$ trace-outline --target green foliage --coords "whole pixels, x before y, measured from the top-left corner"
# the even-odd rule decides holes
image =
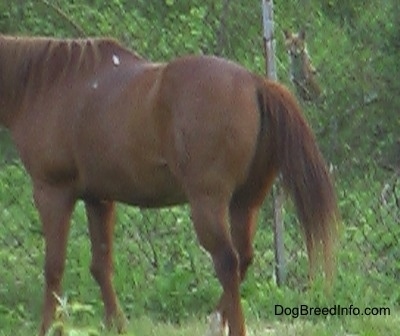
[[[399,50],[400,44],[399,1],[393,0],[383,2],[292,0],[275,3],[275,29],[278,75],[289,86],[287,57],[284,51],[281,33],[283,29],[305,27],[309,51],[325,93],[324,99],[320,102],[303,106],[327,160],[331,163],[336,180],[343,225],[338,253],[338,273],[332,296],[325,296],[320,277],[313,288],[303,291],[307,284],[307,260],[292,205],[287,205],[284,212],[286,230],[285,241],[288,279],[286,287],[278,288],[274,283],[274,262],[271,223],[272,212],[269,198],[260,216],[258,232],[255,243],[256,257],[242,290],[244,308],[247,316],[265,320],[278,320],[277,336],[295,332],[299,335],[349,333],[365,335],[391,334],[395,326],[386,318],[333,318],[329,320],[305,319],[292,329],[293,319],[273,316],[274,303],[290,306],[301,304],[319,305],[400,306],[400,294],[395,289],[400,278],[399,178],[394,172],[400,161],[398,150],[400,119],[398,111],[400,84],[396,76],[400,65]],[[259,73],[265,72],[261,34],[260,5],[247,1],[201,1],[172,0],[154,1],[101,0],[73,1],[0,1],[0,33],[56,36],[60,37],[113,36],[148,58],[159,61],[190,53],[215,53],[234,60]],[[121,303],[131,320],[145,314],[153,319],[180,323],[194,316],[205,316],[215,306],[220,290],[208,256],[200,250],[192,228],[187,208],[173,208],[157,212],[121,207],[118,212],[115,239],[115,283]],[[43,248],[39,219],[32,202],[29,179],[13,159],[16,153],[9,151],[9,140],[1,135],[0,152],[5,161],[0,170],[0,289],[0,335],[19,334],[31,335],[40,318]],[[62,327],[72,335],[88,335],[100,333],[102,327],[87,329],[87,325],[98,326],[102,310],[98,289],[89,273],[90,248],[86,230],[83,206],[79,204],[73,219],[64,284],[68,300],[62,309],[64,320],[53,327]],[[158,334],[147,322],[143,335]]]
[[[91,318],[94,314],[94,310],[91,305],[83,304],[77,302],[73,303],[69,303],[67,297],[62,298],[58,297],[57,298],[59,305],[57,308],[56,317],[55,321],[46,335],[47,336],[57,335],[61,332],[64,336],[96,336],[100,335],[98,331],[93,328],[79,327],[77,326],[81,325],[86,325],[90,322]]]

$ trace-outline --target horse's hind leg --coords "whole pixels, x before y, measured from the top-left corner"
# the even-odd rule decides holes
[[[239,264],[237,254],[233,246],[230,235],[228,222],[229,218],[228,211],[228,205],[229,201],[222,200],[212,196],[204,195],[191,200],[192,218],[200,244],[211,254],[217,276],[223,288],[224,311],[229,327],[229,336],[245,336],[244,318],[240,302],[239,285],[240,285]],[[211,331],[212,336],[221,331]]]
[[[256,207],[243,206],[239,204],[231,203],[230,209],[231,229],[231,234],[234,245],[238,253],[240,274],[241,281],[243,281],[247,271],[253,260],[253,241],[256,228],[256,218],[259,208],[258,206]]]
[[[34,198],[35,204],[39,212],[43,227],[43,232],[45,240],[45,263],[44,267],[45,281],[45,288],[43,314],[41,327],[39,335],[44,336],[49,329],[53,321],[57,304],[56,295],[60,295],[61,289],[61,282],[65,264],[66,248],[71,214],[74,206],[75,201],[66,190],[48,186],[40,183],[35,183],[34,188]]]
[[[117,331],[121,333],[125,331],[126,325],[126,319],[118,303],[112,281],[112,273],[113,269],[112,260],[112,244],[114,224],[114,213],[115,207],[113,202],[92,200],[90,201],[85,201],[86,210],[89,224],[89,230],[91,242],[92,254],[91,272],[94,278],[97,282],[100,288],[104,304],[105,314],[105,321],[107,328],[116,327]]]
[[[239,262],[239,266],[240,282],[244,280],[246,273],[253,260],[253,242],[256,226],[256,217],[260,206],[249,206],[244,203],[234,201],[231,202],[229,211],[230,215],[231,233],[232,240],[234,247],[238,254]],[[226,306],[225,308],[226,299],[223,294],[220,299],[218,306],[222,319],[222,324],[224,325],[226,321]]]

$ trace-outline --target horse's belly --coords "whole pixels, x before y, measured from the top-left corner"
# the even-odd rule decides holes
[[[186,196],[180,192],[164,192],[166,193],[148,194],[144,193],[140,193],[130,194],[125,197],[121,194],[121,198],[117,199],[118,201],[123,203],[141,207],[144,208],[158,208],[184,204],[187,202]]]
[[[144,178],[141,182],[133,181],[130,185],[120,186],[117,191],[115,188],[113,194],[113,199],[120,202],[136,206],[147,208],[162,207],[182,204],[186,202],[186,197],[181,188],[176,184],[174,180],[165,179],[163,181],[155,179],[147,183]]]
[[[119,167],[115,161],[110,167],[98,167],[85,177],[82,197],[84,197],[113,200],[132,205],[143,207],[160,207],[181,204],[186,202],[186,197],[179,183],[170,171],[166,164],[152,165],[141,165],[141,168],[136,168],[132,166],[123,165],[123,167]]]

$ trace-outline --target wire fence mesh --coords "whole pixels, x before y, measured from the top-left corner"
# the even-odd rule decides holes
[[[373,280],[383,273],[388,283],[394,286],[400,279],[400,194],[399,165],[400,159],[399,134],[398,100],[393,98],[398,92],[396,74],[389,63],[395,61],[386,53],[399,35],[389,23],[396,5],[369,4],[370,17],[363,17],[361,12],[312,1],[290,1],[275,7],[275,36],[277,43],[277,61],[278,77],[297,94],[293,68],[287,55],[283,30],[288,29],[298,31],[305,27],[309,56],[315,70],[310,70],[321,88],[321,97],[314,101],[305,101],[298,96],[329,164],[337,185],[338,197],[343,223],[338,261],[339,273],[350,273]],[[18,6],[2,4],[3,13],[0,17],[0,29],[4,33],[69,36],[112,35],[148,58],[157,61],[167,60],[175,56],[190,53],[216,54],[238,62],[258,73],[265,73],[260,2],[250,5],[244,1],[191,1],[139,2],[135,6],[123,1],[100,2],[96,8],[89,0],[78,3],[57,1],[52,5],[45,1],[27,2]],[[207,257],[199,253],[195,235],[191,227],[188,208],[184,207],[155,210],[134,209],[121,205],[118,210],[116,240],[116,277],[120,268],[138,269],[142,272],[132,272],[133,285],[144,277],[149,284],[159,272],[182,267],[195,276],[189,282],[193,291],[197,282],[202,281]],[[31,186],[7,134],[1,132],[0,203],[1,279],[11,279],[8,275],[20,260],[27,259],[40,280],[43,252],[40,223],[31,199]],[[304,286],[307,280],[306,252],[291,202],[286,202],[284,209],[285,233],[286,285],[294,288]],[[257,237],[255,243],[256,259],[250,275],[262,281],[269,281],[274,278],[274,265],[271,197],[268,197],[260,215]],[[70,240],[78,245],[88,240],[83,209],[80,204],[74,216]],[[90,257],[71,253],[68,263],[88,267]],[[386,15],[379,30],[370,36],[367,25],[379,20],[379,15]],[[352,26],[352,20],[357,20],[364,25]],[[21,22],[13,25],[15,17],[21,18]],[[117,256],[123,254],[126,258],[121,262]],[[328,16],[331,20],[322,20],[321,16]],[[386,111],[383,116],[379,116],[380,111]]]

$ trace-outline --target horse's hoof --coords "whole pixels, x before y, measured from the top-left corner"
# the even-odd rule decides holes
[[[127,326],[128,322],[126,317],[122,310],[119,310],[115,318],[115,325],[119,334],[123,334],[127,333]]]
[[[118,309],[117,313],[113,316],[108,319],[106,319],[106,329],[109,330],[113,330],[117,332],[119,334],[123,334],[127,333],[127,326],[128,322],[126,317],[125,316],[125,315],[121,309]]]

